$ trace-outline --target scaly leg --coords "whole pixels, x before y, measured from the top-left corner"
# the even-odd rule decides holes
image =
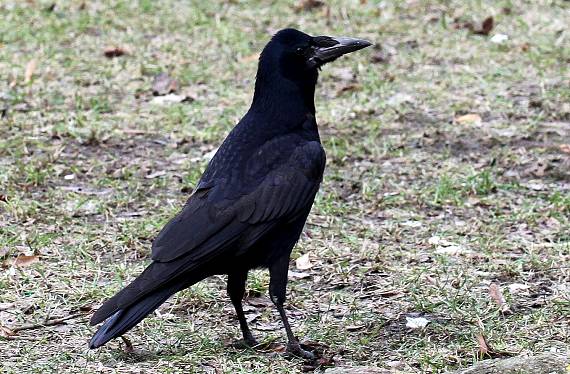
[[[257,346],[258,343],[252,334],[248,326],[247,321],[242,306],[242,302],[245,292],[247,277],[247,271],[243,272],[239,272],[228,274],[227,291],[229,296],[236,311],[237,316],[243,336],[245,345],[251,347]]]
[[[270,277],[269,293],[272,301],[278,310],[286,331],[288,339],[287,351],[293,354],[308,359],[314,359],[315,357],[312,353],[301,348],[299,343],[292,331],[285,312],[284,307],[288,271],[289,259],[289,255],[283,257],[269,267]]]

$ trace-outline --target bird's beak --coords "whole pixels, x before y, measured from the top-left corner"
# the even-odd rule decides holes
[[[314,66],[323,64],[332,61],[341,56],[370,46],[372,43],[366,40],[362,39],[347,37],[325,37],[330,41],[336,42],[336,44],[332,45],[318,47],[314,50],[313,55],[309,60],[310,64]]]

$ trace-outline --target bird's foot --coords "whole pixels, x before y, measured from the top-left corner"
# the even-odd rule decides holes
[[[303,349],[298,342],[292,343],[290,342],[287,346],[287,352],[293,355],[309,360],[315,360],[315,355],[311,352]]]
[[[237,340],[239,341],[234,342],[233,346],[236,348],[242,349],[247,348],[254,348],[258,346],[259,346],[259,342],[252,336],[250,336],[243,339]]]

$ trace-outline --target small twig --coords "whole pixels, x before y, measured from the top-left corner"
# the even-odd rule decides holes
[[[18,326],[11,328],[11,332],[16,332],[24,330],[28,330],[51,326],[63,324],[65,321],[85,315],[87,313],[75,313],[77,314],[72,314],[58,319],[54,319],[48,320],[42,323],[28,324]]]

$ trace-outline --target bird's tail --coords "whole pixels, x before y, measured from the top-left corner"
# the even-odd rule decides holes
[[[160,289],[145,296],[133,304],[124,309],[120,309],[113,314],[97,331],[90,341],[89,348],[93,349],[103,345],[112,339],[122,335],[133,327],[149,314],[156,309],[172,295],[181,289],[180,285],[173,284],[172,286]]]

